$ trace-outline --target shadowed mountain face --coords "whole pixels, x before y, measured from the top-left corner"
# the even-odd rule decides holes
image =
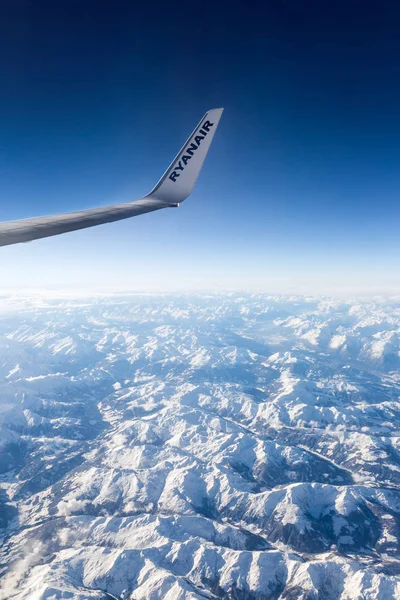
[[[224,295],[199,297],[145,296],[86,299],[0,298],[0,484],[1,598],[18,600],[99,599],[178,599],[231,598],[243,600],[286,599],[399,599],[400,593],[400,302],[342,301],[313,298]]]

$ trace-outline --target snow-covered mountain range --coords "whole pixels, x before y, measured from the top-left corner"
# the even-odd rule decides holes
[[[0,487],[1,598],[19,600],[159,599],[170,600],[217,598],[244,600],[285,599],[367,600],[400,598],[400,304],[399,298],[349,301],[310,297],[226,296],[143,296],[81,299],[0,297]]]

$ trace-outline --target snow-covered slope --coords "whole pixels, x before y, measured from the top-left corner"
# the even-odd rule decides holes
[[[87,299],[0,298],[0,482],[1,598],[18,600],[99,599],[167,599],[234,598],[242,600],[285,599],[387,599],[400,597],[400,300],[390,299],[360,302],[313,298],[222,295],[197,297],[145,296]]]

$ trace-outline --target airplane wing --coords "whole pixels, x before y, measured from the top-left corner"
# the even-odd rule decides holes
[[[206,113],[157,184],[148,195],[139,200],[127,203],[51,216],[40,217],[0,223],[0,246],[9,245],[47,237],[132,217],[149,212],[169,207],[176,207],[189,196],[193,189],[210,146],[223,111],[223,108],[210,110]]]

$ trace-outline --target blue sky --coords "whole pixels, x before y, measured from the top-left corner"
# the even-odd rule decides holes
[[[225,112],[194,194],[177,210],[164,211],[56,238],[1,249],[0,277],[3,289],[37,287],[104,290],[229,289],[295,292],[399,291],[400,77],[398,24],[400,9],[394,2],[303,2],[254,2],[251,8],[244,2],[178,4],[151,2],[142,7],[130,2],[72,1],[8,2],[3,3],[0,29],[2,88],[0,99],[0,219],[9,220],[138,199],[152,187],[203,113],[209,108],[225,106]]]

